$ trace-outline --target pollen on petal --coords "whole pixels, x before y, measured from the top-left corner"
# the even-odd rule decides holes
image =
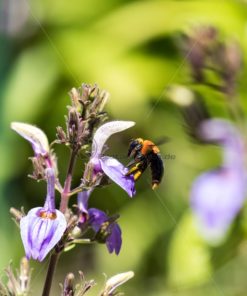
[[[44,219],[48,219],[53,220],[57,218],[56,213],[57,212],[52,212],[44,210],[41,210],[38,214],[38,216]]]

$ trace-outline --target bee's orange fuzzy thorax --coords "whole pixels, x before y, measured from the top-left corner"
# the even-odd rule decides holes
[[[143,142],[143,146],[141,150],[141,153],[144,155],[148,154],[150,152],[159,153],[160,151],[159,149],[152,141],[148,140],[144,140]]]
[[[156,145],[153,147],[153,152],[157,154],[158,152],[159,154],[160,150]]]

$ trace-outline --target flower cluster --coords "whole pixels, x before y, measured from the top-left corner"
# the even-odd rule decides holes
[[[219,35],[216,29],[212,27],[198,27],[190,34],[183,36],[183,50],[188,51],[189,47],[192,51],[186,56],[192,71],[192,80],[194,84],[202,84],[210,88],[210,91],[219,92],[225,100],[226,106],[232,120],[211,117],[201,94],[197,91],[181,86],[174,86],[169,88],[169,96],[173,101],[179,105],[183,115],[187,132],[191,138],[199,144],[212,144],[220,146],[222,150],[223,157],[221,165],[217,168],[204,173],[197,177],[192,186],[190,195],[191,199],[191,207],[197,222],[197,227],[201,236],[210,243],[216,245],[222,242],[226,236],[231,224],[242,208],[245,200],[246,192],[245,139],[245,123],[243,119],[243,113],[239,106],[239,103],[236,97],[236,81],[242,65],[242,56],[238,46],[235,42],[224,42],[219,39]],[[217,84],[213,81],[209,81],[208,71],[211,71],[217,79]]]
[[[110,180],[114,182],[127,192],[131,198],[135,193],[135,183],[132,175],[126,176],[127,168],[115,158],[104,155],[106,141],[114,134],[121,132],[133,126],[135,122],[129,121],[112,121],[105,123],[106,115],[103,109],[108,97],[106,92],[100,92],[96,86],[83,85],[81,89],[72,89],[71,93],[72,105],[68,109],[68,115],[66,119],[66,129],[57,128],[57,139],[54,143],[68,145],[72,153],[66,178],[63,187],[58,178],[56,154],[51,148],[44,132],[33,125],[17,122],[12,123],[10,127],[31,143],[35,155],[32,159],[34,169],[33,178],[47,182],[47,193],[43,207],[36,207],[20,218],[20,224],[21,236],[27,259],[33,258],[42,262],[49,252],[53,251],[58,254],[64,249],[78,242],[87,241],[105,243],[109,252],[119,254],[122,242],[121,230],[117,222],[118,215],[109,216],[98,208],[88,208],[88,200],[94,189],[99,186],[109,184]],[[71,183],[73,175],[73,169],[79,153],[90,155],[79,185],[72,190]],[[69,200],[71,196],[78,193],[78,205],[75,212],[69,208]],[[55,195],[56,189],[60,194],[60,207],[56,210]],[[93,231],[95,236],[90,236],[87,231],[90,227]]]
[[[78,205],[80,216],[79,223],[82,228],[86,222],[91,226],[95,233],[95,239],[100,242],[106,243],[109,252],[112,253],[114,250],[116,254],[119,254],[122,245],[121,230],[118,224],[115,222],[116,218],[114,217],[108,217],[106,213],[98,209],[94,208],[88,208],[88,200],[91,192],[87,191],[83,191],[78,194]]]
[[[200,26],[192,29],[191,34],[184,34],[182,37],[182,49],[191,68],[193,82],[203,84],[212,87],[216,90],[221,92],[228,97],[231,97],[236,94],[236,82],[243,64],[243,58],[238,44],[234,41],[223,42],[219,37],[220,34],[216,28],[211,26]],[[214,73],[214,76],[217,76],[219,81],[217,84],[209,78],[210,76],[206,74],[209,70]]]
[[[180,105],[185,122],[186,131],[193,140],[200,144],[217,145],[222,148],[223,156],[222,164],[218,168],[200,175],[194,182],[191,189],[191,206],[197,222],[197,226],[200,233],[210,244],[219,244],[224,238],[231,224],[243,205],[247,189],[245,183],[246,179],[245,156],[245,149],[244,137],[237,125],[227,119],[215,118],[211,118],[208,111],[200,97],[195,93],[181,86],[174,86],[170,91],[170,96],[174,101]]]

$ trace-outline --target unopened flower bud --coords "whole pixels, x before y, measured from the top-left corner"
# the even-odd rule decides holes
[[[65,296],[73,296],[74,294],[74,280],[75,278],[73,273],[68,273],[70,274],[67,274],[64,282],[63,293],[62,295]]]
[[[69,132],[70,134],[71,132],[71,136],[75,137],[77,133],[79,125],[80,120],[79,115],[79,113],[77,111],[74,107],[71,107],[69,110],[68,126]]]
[[[63,127],[58,126],[57,129],[57,134],[56,134],[58,139],[60,143],[66,143],[68,140],[66,134],[62,128]]]
[[[102,91],[100,95],[100,103],[98,108],[98,112],[102,112],[109,98],[109,93],[105,91]]]
[[[73,107],[74,107],[78,110],[76,111],[80,111],[82,104],[81,106],[80,99],[80,93],[78,89],[74,88],[72,88],[70,92],[69,93],[69,94],[71,98]]]
[[[169,99],[178,105],[182,107],[185,106],[187,106],[193,103],[194,99],[194,94],[192,91],[185,87],[180,85],[171,85],[167,90],[166,94]]]
[[[225,46],[225,66],[227,66],[229,71],[233,75],[234,75],[241,69],[242,63],[242,54],[240,49],[237,43],[236,43],[233,42]]]
[[[29,262],[26,257],[24,257],[21,259],[20,268],[20,273],[19,277],[20,283],[21,291],[24,292],[28,291],[29,287],[30,277],[30,269]]]

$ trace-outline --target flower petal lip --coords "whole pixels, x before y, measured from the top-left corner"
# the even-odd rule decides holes
[[[117,256],[118,255],[120,251],[122,243],[122,238],[121,233],[122,235],[121,229],[117,223],[113,223],[111,227],[111,233],[108,238],[107,237],[106,243],[109,253],[112,253],[114,250]]]
[[[135,125],[135,122],[131,121],[112,121],[104,124],[98,128],[94,135],[93,139],[92,152],[92,156],[99,156],[101,153],[104,145],[110,136],[114,134],[125,130]]]
[[[122,243],[122,239],[121,235],[122,235],[121,229],[118,224],[118,223],[114,222],[108,226],[109,228],[110,233],[108,237],[106,239],[106,245],[108,249],[109,253],[112,253],[114,250],[117,256],[118,255],[120,251]],[[103,223],[109,220],[109,218],[106,214],[106,213],[98,209],[94,208],[90,208],[88,211],[89,215],[89,221],[93,230],[97,233],[100,229]]]
[[[17,122],[12,122],[11,124],[11,128],[28,141],[30,142],[36,155],[39,154],[44,155],[48,153],[49,151],[49,143],[47,137],[43,131],[33,125],[25,123]]]
[[[117,184],[128,193],[130,197],[134,197],[133,196],[136,192],[135,187],[135,183],[134,179],[132,175],[128,176],[125,176],[128,170],[119,161],[114,158],[110,157],[104,156],[100,158],[101,167],[105,174]]]
[[[95,232],[98,232],[100,230],[101,224],[105,222],[108,218],[108,216],[102,211],[98,209],[94,208],[91,208],[88,210],[90,222],[91,226]]]
[[[53,248],[58,242],[61,238],[66,228],[67,224],[65,217],[60,211],[56,210],[56,219],[42,218],[37,214],[44,208],[40,207],[31,209],[28,213],[27,216],[23,217],[20,222],[21,236],[23,243],[26,255],[28,259],[32,258],[36,260],[43,261],[46,256]]]

